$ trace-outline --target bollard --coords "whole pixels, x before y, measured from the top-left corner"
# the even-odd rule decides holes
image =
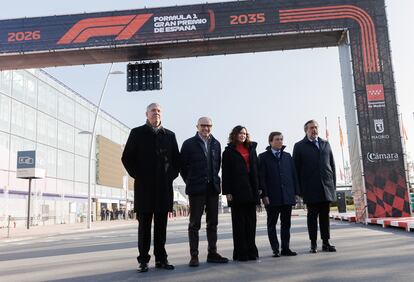
[[[7,238],[11,237],[10,236],[10,225],[11,217],[9,214],[8,219],[8,223],[7,230],[8,228],[7,234]]]

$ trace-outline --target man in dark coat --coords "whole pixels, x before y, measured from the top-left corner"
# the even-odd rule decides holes
[[[179,152],[175,134],[161,125],[161,108],[158,104],[155,103],[148,105],[146,114],[147,120],[145,125],[132,129],[124,150],[122,157],[122,161],[130,176],[135,179],[134,186],[134,207],[139,224],[138,231],[138,246],[139,252],[138,261],[139,263],[138,272],[144,272],[148,271],[148,263],[150,259],[149,253],[151,241],[151,226],[153,218],[154,220],[154,254],[157,268],[170,269],[175,269],[168,262],[165,248],[168,213],[172,211],[173,207],[173,189],[172,182],[178,176],[179,168]]]
[[[183,144],[181,150],[181,175],[186,184],[186,194],[189,195],[190,209],[190,220],[188,230],[191,260],[190,259],[189,266],[195,267],[199,265],[199,261],[198,257],[199,233],[203,211],[206,211],[208,250],[207,262],[218,263],[227,263],[228,259],[218,254],[216,245],[217,239],[218,211],[218,207],[219,195],[221,191],[219,174],[221,163],[221,144],[211,135],[212,121],[209,117],[203,117],[198,120],[197,127],[197,132],[195,136],[186,140]]]
[[[335,201],[336,181],[335,164],[332,151],[329,142],[318,137],[318,122],[311,120],[305,123],[304,128],[306,135],[304,139],[295,144],[293,152],[293,157],[300,184],[301,195],[308,210],[307,219],[308,231],[311,242],[311,246],[310,253],[317,253],[317,236],[318,216],[319,220],[321,238],[323,242],[322,251],[335,252],[336,248],[329,243],[330,236],[329,223],[329,218],[330,202]]]
[[[265,151],[259,155],[259,164],[260,187],[262,191],[261,197],[267,212],[267,228],[269,240],[273,251],[273,257],[279,257],[279,244],[277,236],[276,226],[279,216],[281,217],[281,255],[286,256],[295,256],[297,253],[290,250],[289,246],[292,208],[296,203],[296,197],[299,193],[296,172],[292,157],[289,153],[284,152],[285,146],[283,146],[283,135],[279,132],[272,132],[269,136],[269,142],[270,146]]]

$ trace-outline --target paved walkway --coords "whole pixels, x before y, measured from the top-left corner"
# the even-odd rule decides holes
[[[136,273],[137,233],[136,222],[103,222],[100,227],[97,222],[91,231],[57,235],[6,243],[0,243],[0,281],[42,281],[87,282],[145,281],[192,282],[196,281],[245,282],[255,281],[312,282],[330,281],[363,282],[414,281],[414,272],[411,271],[414,259],[414,233],[394,228],[383,228],[379,226],[368,226],[336,220],[331,222],[332,243],[337,246],[338,252],[309,254],[309,242],[306,224],[306,216],[296,216],[292,218],[291,248],[299,254],[295,257],[287,257],[273,258],[267,235],[265,213],[258,213],[257,220],[256,244],[259,250],[260,259],[256,261],[242,262],[231,261],[224,265],[206,263],[207,243],[204,217],[200,238],[200,265],[197,269],[188,267],[189,256],[188,235],[188,218],[178,218],[169,222],[167,236],[167,250],[170,262],[177,267],[173,272],[154,268],[154,258],[151,259],[148,273]],[[222,255],[231,258],[233,250],[232,229],[230,214],[222,214],[219,219],[218,236],[218,250]]]
[[[64,224],[54,224],[46,225],[32,226],[29,230],[23,227],[11,228],[8,235],[8,228],[0,228],[0,242],[11,242],[31,239],[40,237],[45,236],[49,236],[92,231],[86,228],[86,222],[82,223]],[[133,225],[137,225],[137,220],[122,220],[100,221],[92,222],[92,230],[101,230],[120,227],[125,226]],[[292,216],[306,215],[304,210],[294,210]],[[188,217],[178,217],[174,218],[171,218],[170,221],[181,220],[188,220]]]
[[[10,228],[9,238],[7,228],[0,229],[0,242],[8,242],[26,240],[40,237],[45,236],[51,236],[63,234],[78,233],[83,232],[87,232],[92,231],[87,228],[86,222],[82,223],[64,224],[37,226],[30,227],[29,230],[25,228],[21,227],[15,228]],[[106,229],[115,228],[137,224],[137,220],[113,220],[111,221],[102,221],[92,222],[92,230],[102,230]]]

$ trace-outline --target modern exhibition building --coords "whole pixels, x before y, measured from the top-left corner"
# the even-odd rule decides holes
[[[33,180],[31,187],[31,225],[71,223],[83,221],[86,217],[88,193],[88,162],[91,133],[97,107],[93,104],[42,70],[34,69],[32,70],[4,71],[0,72],[0,227],[7,227],[9,215],[13,218],[13,224],[23,226],[27,217],[28,197],[28,180],[16,178],[17,151],[35,150],[37,155],[43,156],[42,160],[46,178]],[[126,143],[130,129],[124,124],[105,112],[101,112],[98,119],[96,133],[96,141],[92,148],[91,191],[93,220],[100,220],[102,210],[116,211],[131,209],[133,200],[133,180],[127,177],[121,162],[122,144]]]

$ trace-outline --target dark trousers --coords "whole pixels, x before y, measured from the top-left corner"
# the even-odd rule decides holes
[[[308,209],[307,218],[307,224],[308,228],[309,238],[312,242],[316,243],[317,239],[317,235],[318,219],[319,217],[319,225],[321,238],[323,241],[327,241],[330,239],[329,220],[330,202],[322,202],[324,203],[307,204],[307,211]]]
[[[232,223],[233,239],[234,248],[233,255],[234,260],[250,258],[258,258],[258,251],[255,243],[256,229],[256,205],[254,204],[234,205],[231,208]]]
[[[168,218],[168,212],[162,213],[137,213],[138,221],[138,245],[139,255],[137,259],[139,263],[148,263],[151,257],[149,253],[151,242],[151,229],[152,221],[154,218],[154,254],[156,262],[163,262],[167,261],[167,254],[165,249],[166,237],[167,222]]]
[[[190,251],[190,256],[198,256],[199,252],[198,250],[199,242],[199,232],[201,225],[201,219],[205,209],[206,215],[206,226],[208,245],[208,253],[216,253],[217,249],[216,245],[217,241],[218,210],[218,204],[219,194],[208,192],[203,195],[189,195],[190,213],[190,220],[188,228]]]
[[[281,244],[282,250],[289,250],[289,249],[291,221],[292,205],[283,205],[281,206],[270,206],[266,208],[267,214],[267,226],[268,236],[270,243],[272,249],[274,253],[279,253],[279,242],[278,242],[276,226],[278,221],[279,215],[281,220]]]

